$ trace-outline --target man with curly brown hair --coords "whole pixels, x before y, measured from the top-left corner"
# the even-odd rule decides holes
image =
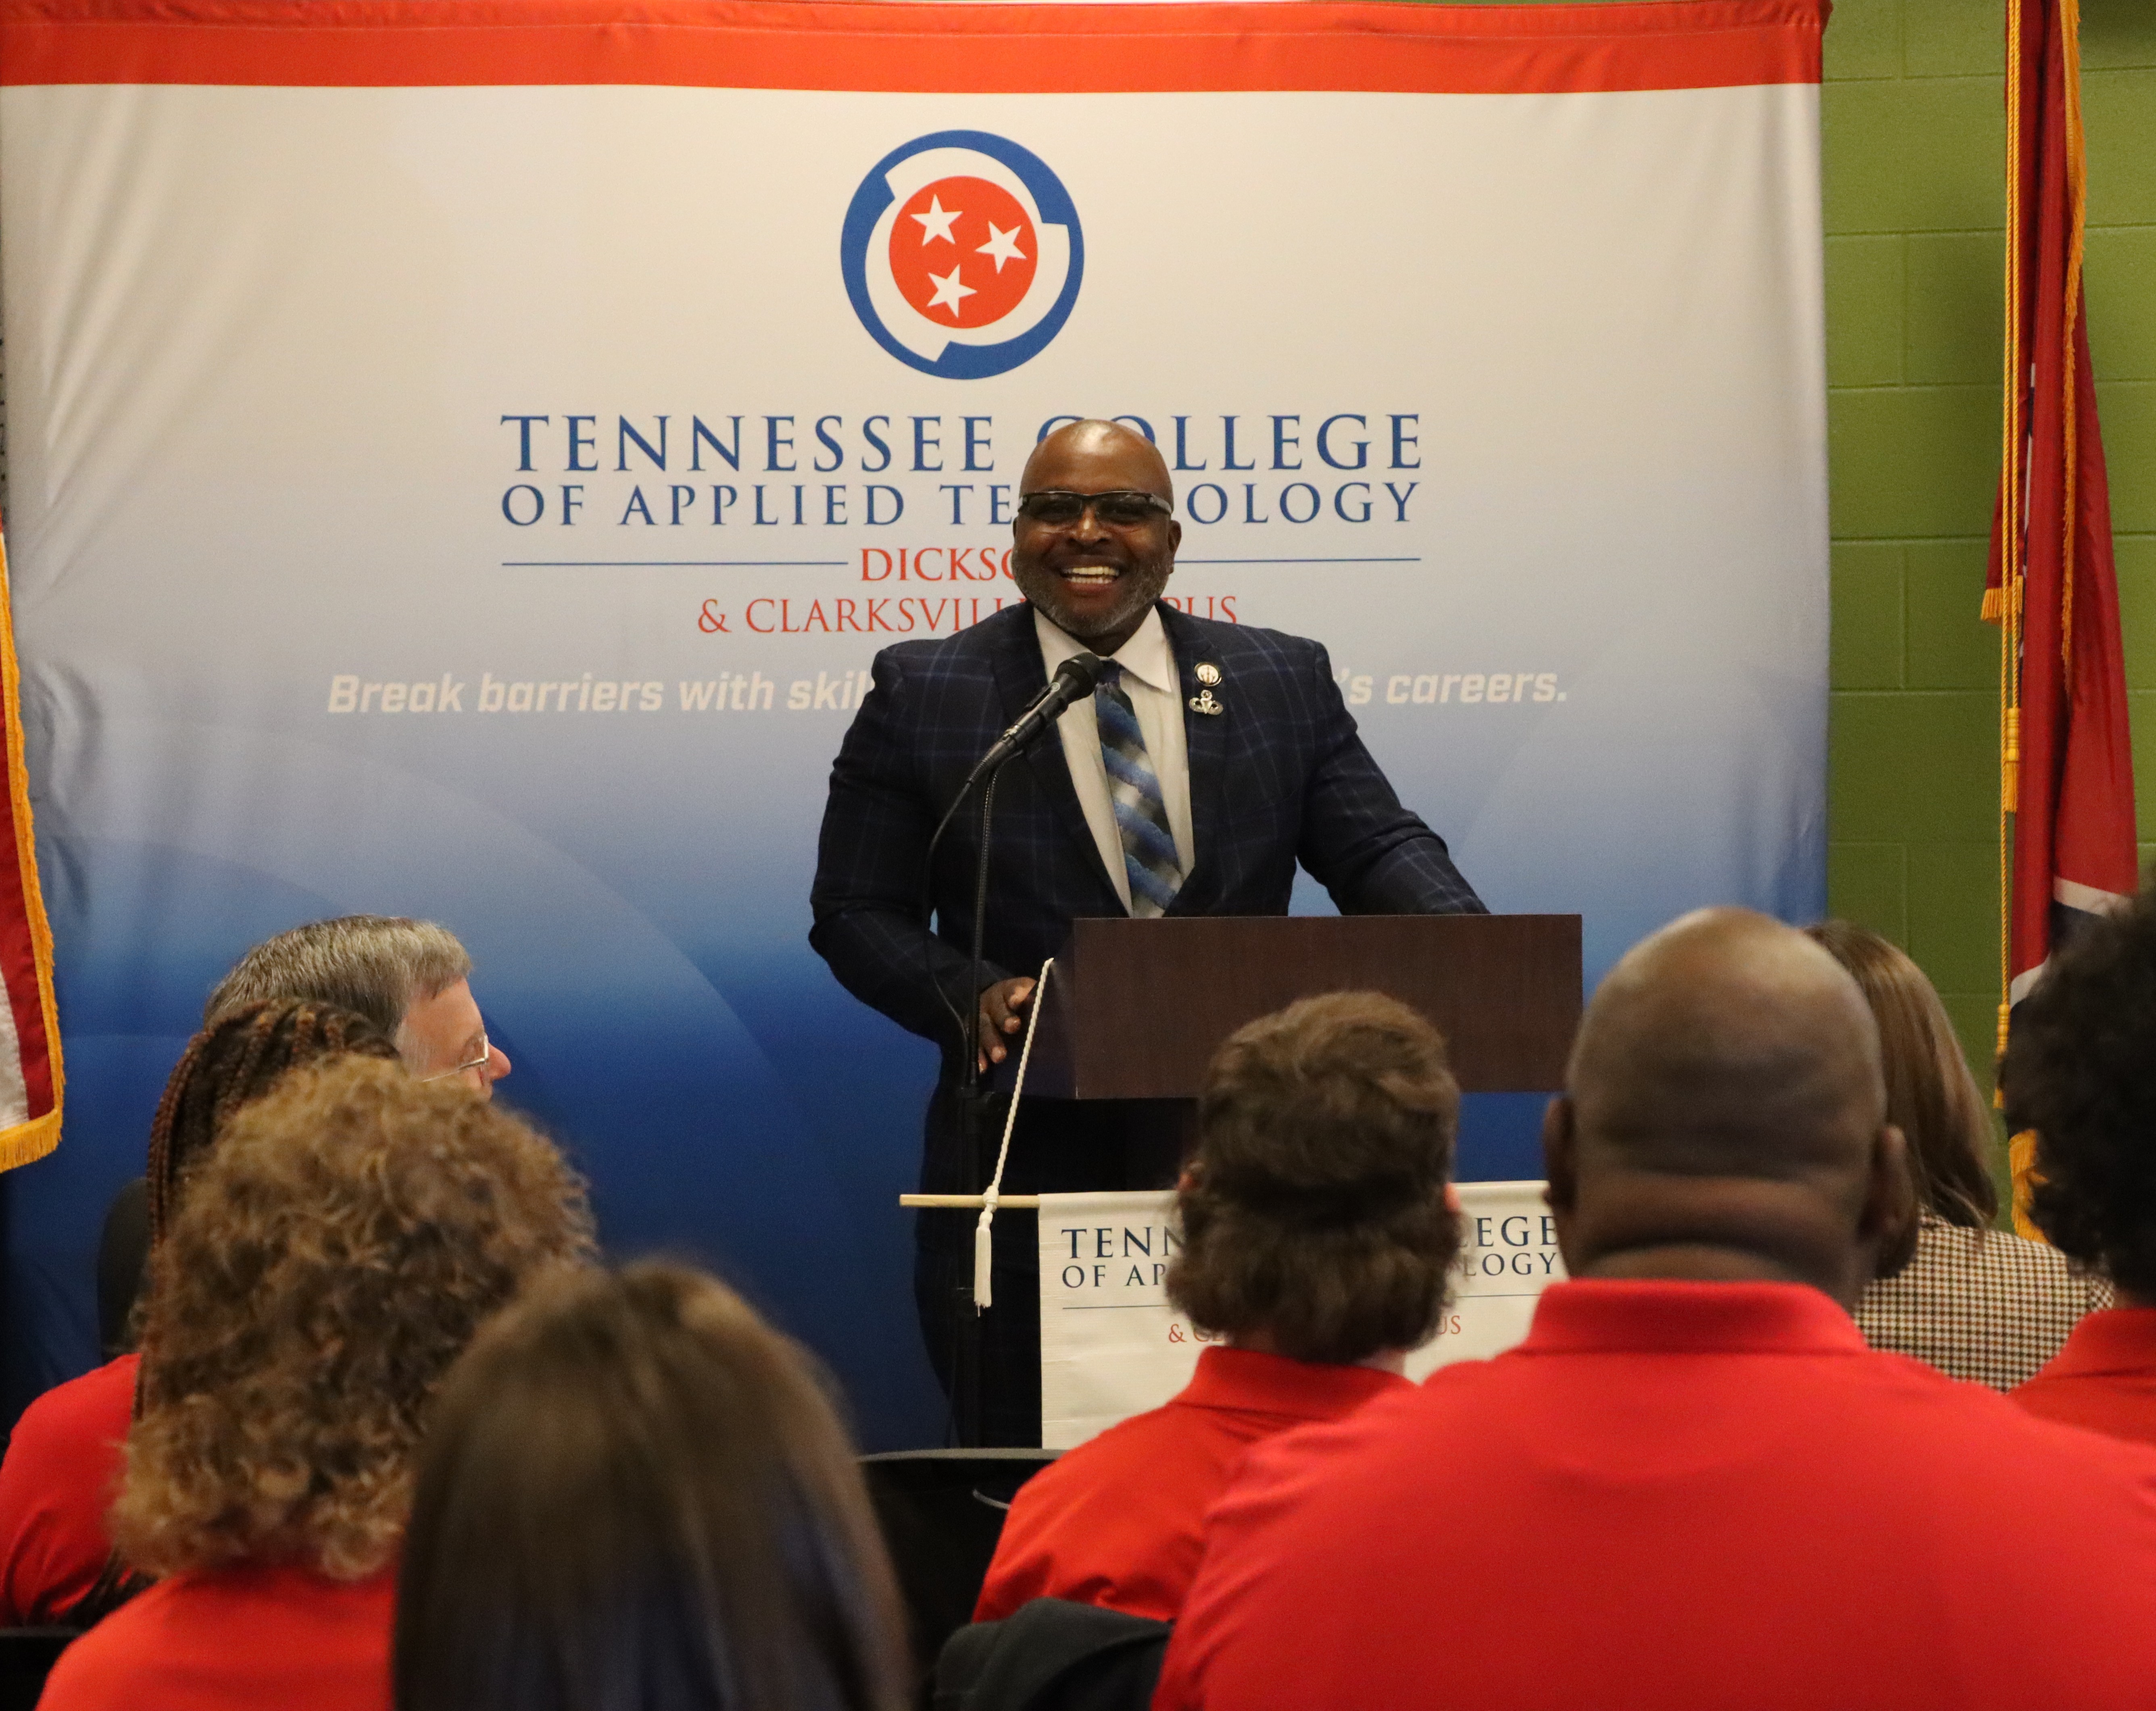
[[[2010,1124],[2038,1135],[2031,1217],[2057,1249],[2112,1280],[2118,1305],[2082,1318],[2055,1358],[2013,1395],[2035,1414],[2124,1438],[2156,1443],[2156,886],[2147,886],[2120,914],[2091,921],[2054,959],[2046,977],[2017,1008],[2002,1078]]]
[[[1070,1452],[1026,1482],[1011,1508],[975,1614],[980,1621],[1004,1618],[1033,1597],[1056,1597],[1173,1621],[1199,1563],[1203,1517],[1250,1445],[1298,1425],[1341,1418],[1382,1393],[1406,1390],[1404,1356],[1435,1333],[1460,1234],[1450,1177],[1460,1099],[1440,1035],[1414,1010],[1378,994],[1347,992],[1307,999],[1239,1030],[1214,1056],[1199,1102],[1197,1143],[1177,1197],[1183,1245],[1166,1280],[1171,1299],[1216,1341],[1203,1350],[1192,1383],[1164,1406],[1128,1420]]]
[[[55,1711],[378,1710],[387,1703],[395,1556],[409,1506],[414,1454],[436,1386],[480,1325],[535,1277],[589,1256],[592,1228],[583,1185],[553,1146],[458,1084],[417,1082],[394,1064],[352,1057],[296,1073],[236,1118],[198,1170],[157,1255],[143,1348],[142,1412],[130,1438],[126,1479],[112,1514],[115,1541],[131,1565],[162,1579],[64,1653],[41,1702]]]

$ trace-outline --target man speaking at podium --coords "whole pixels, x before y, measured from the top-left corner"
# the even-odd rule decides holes
[[[1483,907],[1434,831],[1402,804],[1358,737],[1320,644],[1276,632],[1188,617],[1161,600],[1181,537],[1168,467],[1149,440],[1116,424],[1084,420],[1044,438],[1022,475],[1010,569],[1024,600],[952,637],[886,648],[834,767],[812,892],[812,943],[850,993],[942,1049],[942,1071],[928,1111],[923,1192],[977,1193],[957,1096],[964,1071],[963,1015],[977,1010],[983,1067],[1002,1062],[1024,1020],[1038,971],[1081,917],[1286,914],[1298,861],[1349,914],[1481,912]],[[1176,1164],[1159,1146],[1159,1112],[1093,1102],[1029,1101],[1020,1114],[1003,1184],[1009,1194],[1167,1186]],[[1033,1217],[1004,1213],[996,1222],[993,1306],[981,1318],[982,1441],[1037,1444],[1040,1426],[1036,1234]],[[1081,655],[1106,663],[1095,684],[996,784],[980,988],[968,991],[980,821],[976,801],[959,809],[926,871],[931,838],[984,753],[1045,695],[1057,669]],[[915,1292],[932,1359],[947,1390],[971,1298],[973,1213],[920,1213]]]

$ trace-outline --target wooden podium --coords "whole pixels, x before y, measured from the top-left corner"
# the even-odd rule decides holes
[[[1022,1094],[1024,1103],[1065,1101],[1051,1127],[1115,1136],[1127,1179],[1090,1185],[1124,1190],[1172,1184],[1194,1135],[1195,1102],[1213,1054],[1236,1028],[1306,996],[1339,990],[1379,990],[1417,1009],[1445,1035],[1452,1071],[1464,1092],[1558,1090],[1582,1008],[1581,919],[1578,915],[1081,918],[1056,960],[1040,1002]],[[901,1195],[901,1205],[920,1209],[978,1210],[995,1164],[999,1133],[978,1126],[969,1138],[971,1193]],[[954,1358],[953,1400],[961,1443],[980,1442],[978,1322],[969,1318]],[[986,1086],[1009,1094],[1020,1054],[1013,1050]],[[1016,1211],[1039,1206],[1034,1194],[999,1194],[999,1205]]]
[[[1349,989],[1382,991],[1421,1011],[1445,1036],[1453,1073],[1465,1092],[1556,1091],[1582,1008],[1581,919],[1576,915],[1454,915],[1079,919],[1055,963],[1043,1002],[1024,1095],[1083,1100],[1191,1100],[1198,1096],[1210,1056],[1234,1030],[1304,996]]]

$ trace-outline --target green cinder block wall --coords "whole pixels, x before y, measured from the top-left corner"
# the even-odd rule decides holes
[[[1999,961],[1996,846],[1998,637],[1978,619],[1999,455],[2002,292],[2004,0],[1837,0],[1825,40],[1822,124],[1833,561],[1830,840],[1830,906],[1903,943],[1945,994],[1974,1065],[1988,1081],[1994,1040]],[[2082,0],[2082,51],[2089,189],[2086,275],[2092,346],[2107,458],[2137,752],[2137,794],[2144,863],[2156,839],[2156,8],[2147,0]]]

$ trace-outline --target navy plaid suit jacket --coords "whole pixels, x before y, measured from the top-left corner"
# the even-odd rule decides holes
[[[813,887],[811,943],[850,992],[910,1030],[938,1041],[952,1066],[960,1035],[944,999],[964,1015],[980,816],[972,803],[956,817],[937,851],[932,886],[923,863],[932,831],[978,758],[1047,685],[1031,607],[1019,603],[950,638],[896,644],[875,656],[872,683],[834,765]],[[1168,914],[1280,915],[1286,912],[1297,861],[1325,886],[1343,913],[1482,912],[1484,906],[1452,863],[1444,841],[1402,804],[1356,732],[1322,645],[1271,630],[1198,619],[1160,607],[1183,689],[1195,861]],[[1060,742],[1047,739],[1002,771],[994,805],[983,983],[1033,974],[1063,946],[1073,919],[1126,913],[1080,807]],[[1217,716],[1189,712],[1200,662],[1218,666]]]
[[[969,802],[937,845],[933,886],[922,871],[929,837],[974,764],[1048,684],[1029,604],[1017,604],[941,641],[902,641],[875,655],[875,680],[833,764],[810,903],[816,917],[808,938],[851,994],[955,1056],[959,1035],[943,999],[963,1014],[982,819]],[[1182,680],[1196,860],[1168,915],[1284,915],[1300,860],[1347,915],[1454,915],[1484,908],[1430,827],[1403,807],[1358,735],[1323,647],[1300,637],[1188,616],[1164,604],[1159,609]],[[983,982],[1032,974],[1063,947],[1075,918],[1126,913],[1079,805],[1060,742],[1045,739],[999,777],[992,838]],[[1189,712],[1200,662],[1218,665],[1220,715]]]

